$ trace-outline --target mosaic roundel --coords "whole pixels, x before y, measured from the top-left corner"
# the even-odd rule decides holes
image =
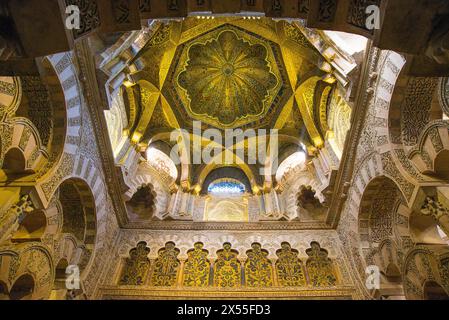
[[[270,110],[279,100],[278,95],[282,92],[283,80],[273,48],[267,40],[229,25],[225,25],[200,36],[182,46],[176,60],[176,67],[172,75],[172,84],[175,88],[177,103],[181,104],[190,117],[219,128],[231,128],[240,127],[265,117]]]

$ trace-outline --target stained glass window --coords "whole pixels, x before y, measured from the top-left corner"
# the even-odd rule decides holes
[[[240,181],[233,179],[221,179],[215,181],[209,185],[208,189],[208,193],[211,194],[223,194],[227,195],[232,194],[242,194],[246,192],[245,187]]]

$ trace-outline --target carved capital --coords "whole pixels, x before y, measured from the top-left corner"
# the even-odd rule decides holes
[[[432,217],[438,222],[440,221],[442,217],[447,216],[449,216],[449,210],[445,207],[438,201],[436,200],[432,197],[427,197],[421,209],[421,214]]]
[[[18,230],[20,223],[25,219],[26,215],[35,210],[35,209],[28,195],[23,195],[17,203],[9,208],[0,218],[0,243],[10,238],[13,233]]]

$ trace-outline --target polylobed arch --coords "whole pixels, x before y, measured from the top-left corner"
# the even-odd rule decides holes
[[[170,181],[163,180],[157,169],[145,162],[141,162],[138,167],[134,176],[130,177],[128,184],[129,188],[123,195],[123,200],[128,203],[142,186],[147,186],[151,191],[151,196],[154,197],[154,210],[152,216],[155,217],[159,217],[166,213],[169,199],[169,188],[173,186],[168,183],[173,182],[173,178],[169,177]],[[145,220],[149,216],[145,215]]]
[[[64,147],[67,130],[67,106],[64,97],[64,92],[63,85],[59,78],[56,71],[48,57],[37,60],[38,68],[41,75],[35,76],[25,76],[21,77],[22,90],[23,96],[20,104],[15,113],[15,117],[28,119],[32,130],[36,135],[37,145],[44,157],[38,158],[44,161],[40,161],[38,168],[34,168],[35,172],[39,172],[38,177],[42,176],[55,167],[62,155]],[[38,156],[35,150],[29,158],[36,159]]]
[[[245,186],[246,192],[252,193],[252,185],[249,178],[243,170],[237,167],[220,167],[212,170],[208,173],[202,185],[202,189],[201,193],[206,195],[209,185],[215,181],[222,178],[229,178],[234,179],[240,182]]]
[[[154,189],[154,186],[150,183],[146,184],[143,184],[137,188],[136,192],[132,196],[130,200],[126,201],[125,205],[127,209],[129,218],[132,220],[141,219],[151,219],[156,214],[157,210],[156,206],[157,198],[157,194]]]
[[[39,137],[38,130],[34,125],[30,119],[25,118],[13,117],[5,120],[2,125],[2,138],[0,157],[0,162],[1,172],[0,181],[5,182],[12,180],[18,180],[31,177],[37,177],[34,174],[38,172],[46,162],[48,158],[48,154],[42,144],[41,138]]]
[[[404,288],[404,292],[407,299],[412,300],[442,299],[447,301],[449,294],[449,283],[447,279],[447,271],[449,251],[447,245],[418,245],[407,253],[402,269]]]

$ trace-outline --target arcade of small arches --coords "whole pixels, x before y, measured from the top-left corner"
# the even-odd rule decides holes
[[[206,1],[176,0],[168,8],[153,1],[123,1],[119,8],[114,1],[65,1],[82,7],[82,29],[72,32],[64,30],[58,4],[33,0],[19,8],[11,0],[0,4],[0,17],[10,24],[14,34],[0,36],[0,299],[116,299],[203,298],[449,299],[449,55],[444,43],[449,30],[446,25],[428,22],[449,15],[449,5],[442,0],[426,6],[408,1],[271,1]],[[364,7],[380,2],[384,17],[380,31],[367,30],[362,22]],[[232,140],[231,147],[215,137],[230,129],[266,131],[265,135]],[[412,12],[425,11],[422,20],[396,28],[403,6]],[[380,272],[380,288],[366,288],[368,266],[376,266]],[[67,287],[68,270],[78,269],[81,284],[75,289]],[[21,16],[31,10],[42,13],[31,30]],[[29,41],[47,37],[37,33],[42,26],[54,26],[53,41]],[[195,164],[196,153],[187,151],[196,149],[217,161]],[[248,158],[253,149],[267,155],[263,161],[249,163]],[[172,140],[175,131],[183,130],[183,139]],[[197,134],[193,121],[201,121],[201,134]],[[269,135],[270,129],[279,132],[276,139]],[[413,44],[405,41],[414,33]]]
[[[187,250],[187,259],[179,259],[180,251],[173,242],[167,242],[164,247],[158,250],[157,259],[151,260],[147,257],[151,251],[147,246],[147,242],[139,242],[136,247],[130,250],[129,257],[125,259],[119,280],[120,285],[167,287],[179,286],[190,287],[207,287],[211,286],[221,288],[258,287],[307,287],[331,287],[337,284],[337,271],[328,255],[327,251],[321,248],[318,242],[312,242],[306,252],[308,257],[305,264],[298,257],[298,250],[292,248],[288,242],[281,243],[274,259],[269,258],[269,252],[261,247],[260,243],[255,242],[251,244],[251,249],[247,250],[245,257],[240,258],[239,251],[232,249],[232,243],[225,242],[221,249],[216,252],[215,257],[209,257],[209,251],[205,249],[203,242],[196,242],[191,250]]]

